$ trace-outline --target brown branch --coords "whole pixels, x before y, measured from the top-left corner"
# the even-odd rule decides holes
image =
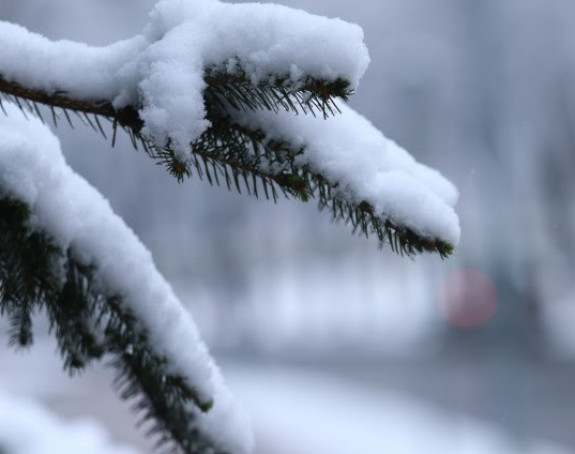
[[[116,109],[109,100],[93,100],[77,99],[67,96],[65,91],[55,91],[51,93],[38,89],[34,89],[24,86],[17,82],[7,80],[0,75],[0,93],[18,98],[23,99],[29,102],[42,104],[52,108],[59,108],[104,117],[115,121],[120,125],[132,129],[136,132],[141,130],[143,123],[138,114],[137,109],[131,106],[120,109]]]

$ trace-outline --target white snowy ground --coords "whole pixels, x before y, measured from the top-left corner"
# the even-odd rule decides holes
[[[286,454],[290,453],[307,454],[325,453],[334,454],[416,454],[431,453],[454,454],[508,454],[517,453],[558,454],[572,451],[535,440],[520,445],[499,429],[468,417],[442,411],[396,392],[367,390],[351,382],[324,375],[287,369],[248,368],[239,364],[227,366],[226,372],[238,398],[244,402],[252,416],[256,430],[256,438],[262,454]]]
[[[80,452],[84,454],[137,454],[137,450],[127,447],[114,445],[109,442],[108,435],[101,425],[90,420],[65,421],[46,410],[39,404],[30,399],[0,393],[0,452],[8,454],[75,454]]]
[[[422,453],[463,454],[566,454],[572,451],[536,440],[518,445],[507,435],[496,427],[456,414],[444,412],[404,395],[390,391],[361,388],[354,382],[341,380],[328,375],[306,372],[292,368],[279,369],[266,366],[247,365],[238,362],[223,364],[223,370],[233,390],[252,416],[258,445],[257,454],[350,454],[418,454]],[[96,419],[113,435],[115,443],[131,442],[143,452],[151,452],[151,443],[133,429],[134,419],[123,406],[118,404],[109,385],[109,376],[98,367],[82,377],[69,379],[62,374],[51,343],[40,342],[28,354],[15,354],[3,346],[0,349],[0,389],[7,395],[19,394],[35,399],[66,418],[73,420],[80,417]],[[0,405],[0,439],[9,426],[1,424],[8,408]],[[50,427],[35,427],[38,436]],[[40,454],[40,451],[25,451],[26,454]]]

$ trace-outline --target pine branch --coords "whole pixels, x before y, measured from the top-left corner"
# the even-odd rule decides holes
[[[70,116],[70,112],[82,115],[78,117],[87,121],[91,114],[95,122],[99,122],[98,117],[108,118],[123,127],[137,131],[141,130],[143,124],[135,108],[131,107],[116,110],[110,101],[102,100],[88,100],[69,97],[65,91],[56,91],[50,93],[22,85],[15,81],[8,81],[0,75],[0,94],[20,107],[23,112],[35,112],[43,120],[38,104],[47,106],[51,111],[54,124],[58,126],[58,109],[64,113],[70,126],[74,127]],[[2,101],[0,97],[0,106]]]
[[[279,108],[296,112],[311,113],[321,112],[324,117],[335,114],[338,110],[333,100],[336,96],[346,99],[353,93],[348,82],[341,78],[331,81],[308,77],[301,81],[294,82],[288,76],[271,78],[254,84],[239,67],[231,74],[220,68],[214,67],[205,72],[205,78],[208,94],[206,98],[221,106],[228,103],[237,109],[246,108],[252,110],[266,109],[275,111]],[[24,111],[33,112],[43,119],[38,104],[44,105],[51,109],[53,122],[58,125],[56,109],[62,109],[72,128],[73,125],[68,112],[76,112],[94,128],[90,115],[98,125],[98,117],[104,117],[124,128],[130,129],[136,133],[142,129],[143,123],[138,114],[139,105],[116,109],[109,100],[93,100],[72,98],[65,90],[59,90],[49,93],[42,90],[24,86],[16,81],[9,81],[0,73],[0,94],[16,104]],[[207,108],[215,109],[216,105]],[[97,128],[104,134],[101,127]]]
[[[307,76],[302,80],[294,80],[288,76],[280,77],[269,77],[254,83],[242,68],[238,61],[233,69],[227,64],[225,68],[214,67],[206,71],[205,80],[208,87],[205,97],[208,110],[213,111],[219,109],[225,111],[230,106],[237,110],[267,110],[277,112],[281,109],[315,116],[320,112],[324,118],[339,113],[339,109],[333,99],[338,98],[346,100],[353,94],[349,82],[342,78],[338,78],[332,81],[319,79]]]
[[[143,123],[138,114],[139,105],[116,110],[110,102],[70,99],[64,92],[46,93],[0,79],[0,94],[17,101],[22,110],[38,111],[37,103],[48,105],[54,118],[58,118],[55,109],[61,109],[72,124],[69,112],[79,113],[80,119],[105,136],[98,118],[104,118],[113,123],[113,145],[119,126],[128,134],[135,148],[141,147],[180,181],[194,174],[214,185],[225,183],[228,189],[234,188],[241,193],[243,188],[248,194],[258,197],[261,193],[275,201],[279,193],[306,201],[316,197],[320,209],[330,211],[333,220],[351,224],[353,230],[366,236],[375,235],[381,248],[386,243],[397,253],[409,255],[425,252],[438,253],[443,259],[452,254],[454,246],[442,240],[422,235],[380,213],[375,213],[372,205],[364,200],[350,200],[338,190],[339,184],[305,167],[296,166],[293,159],[305,150],[294,150],[289,144],[279,140],[271,140],[262,131],[250,130],[231,121],[229,112],[236,110],[268,110],[276,112],[280,109],[301,113],[321,114],[325,117],[338,113],[334,97],[346,98],[352,93],[346,80],[325,81],[309,77],[295,82],[288,77],[270,77],[253,84],[239,64],[234,69],[213,67],[205,72],[207,86],[204,96],[208,118],[213,125],[191,145],[191,158],[186,162],[182,161],[169,142],[163,147],[159,147],[141,133]]]
[[[413,229],[399,225],[377,213],[371,204],[364,200],[356,201],[351,200],[339,190],[337,182],[330,181],[322,175],[314,172],[307,166],[298,165],[296,157],[304,153],[304,149],[293,149],[289,143],[272,139],[262,131],[250,129],[236,124],[229,118],[211,118],[212,126],[192,145],[192,157],[189,163],[183,163],[169,146],[165,148],[154,148],[152,144],[141,138],[147,153],[170,171],[179,181],[194,174],[201,179],[206,179],[212,185],[225,184],[231,190],[244,191],[256,197],[263,195],[268,199],[276,201],[279,193],[287,197],[294,197],[306,202],[316,198],[320,209],[330,211],[334,221],[342,221],[352,226],[353,230],[366,236],[375,235],[381,248],[387,243],[395,253],[411,256],[417,253],[429,252],[438,253],[443,259],[453,253],[453,246],[445,241],[417,234]]]
[[[221,453],[213,441],[200,431],[195,423],[198,413],[210,411],[213,402],[203,400],[187,383],[186,379],[170,372],[168,359],[156,351],[141,324],[126,308],[120,296],[109,294],[95,279],[95,268],[77,259],[73,248],[64,251],[43,231],[30,228],[30,209],[20,201],[5,197],[0,199],[0,315],[7,315],[11,323],[11,345],[30,346],[32,342],[32,317],[34,310],[45,308],[67,371],[73,373],[83,370],[90,362],[107,357],[111,366],[116,370],[116,382],[122,398],[135,400],[135,407],[141,412],[143,421],[154,421],[152,432],[159,434],[161,443],[173,444],[189,454]]]

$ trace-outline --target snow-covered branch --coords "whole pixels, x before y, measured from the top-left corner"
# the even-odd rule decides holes
[[[68,372],[80,370],[90,361],[107,356],[115,369],[123,398],[135,398],[144,418],[154,420],[162,441],[170,441],[190,454],[242,454],[251,451],[252,439],[244,413],[234,402],[197,331],[194,322],[155,267],[149,253],[98,192],[66,165],[55,136],[42,124],[40,104],[48,106],[56,126],[63,113],[71,124],[73,112],[105,136],[102,118],[113,123],[113,144],[118,126],[129,133],[133,141],[179,179],[194,174],[211,182],[276,199],[278,192],[307,201],[313,197],[338,220],[351,223],[353,227],[402,253],[435,252],[447,257],[459,240],[459,222],[454,210],[458,191],[437,172],[420,164],[344,103],[357,87],[370,61],[361,28],[337,19],[329,19],[271,4],[229,4],[214,0],[160,0],[151,12],[148,26],[136,37],[100,48],[69,41],[51,41],[20,26],[0,21],[0,105],[5,115],[0,114],[0,314],[9,317],[12,343],[26,347],[32,343],[32,315],[36,309],[45,309]]]
[[[356,88],[370,61],[360,27],[335,19],[327,19],[277,5],[261,4],[227,4],[216,0],[188,1],[162,0],[151,11],[149,23],[140,36],[100,48],[67,41],[52,42],[17,25],[0,21],[0,92],[16,101],[46,104],[54,108],[79,112],[98,130],[102,116],[128,131],[136,144],[141,143],[150,155],[162,161],[178,179],[193,173],[239,188],[242,180],[249,193],[257,193],[258,187],[275,198],[276,190],[302,199],[317,198],[321,207],[328,207],[335,219],[342,219],[366,234],[375,233],[380,242],[389,242],[397,251],[410,253],[430,251],[449,256],[459,237],[458,219],[453,210],[457,197],[455,188],[437,173],[415,162],[409,155],[335,97],[346,99]]]
[[[207,85],[203,75],[207,69],[221,76],[223,70],[230,76],[244,75],[253,84],[276,84],[279,79],[284,80],[284,88],[294,91],[313,88],[309,78],[320,81],[318,91],[341,79],[346,80],[350,91],[356,87],[369,61],[360,27],[337,20],[330,20],[276,5],[240,4],[226,4],[215,0],[183,2],[168,0],[158,3],[150,15],[151,19],[143,34],[128,40],[98,48],[68,41],[50,41],[17,25],[0,21],[0,76],[7,82],[16,82],[29,90],[65,96],[80,101],[109,102],[118,110],[130,106],[137,108],[144,123],[144,133],[162,147],[168,138],[181,150],[188,151],[190,144],[209,127],[204,106],[203,93]],[[329,92],[319,93],[326,98],[333,94]]]
[[[246,417],[234,402],[198,333],[194,322],[156,268],[150,254],[99,193],[65,163],[57,140],[38,118],[31,117],[27,120],[15,105],[5,103],[6,115],[0,115],[0,311],[11,320],[13,342],[25,345],[31,344],[31,314],[38,308],[45,308],[68,370],[80,370],[89,362],[107,355],[116,369],[122,394],[136,399],[145,419],[154,418],[157,430],[167,439],[176,442],[188,452],[249,452],[251,441]]]

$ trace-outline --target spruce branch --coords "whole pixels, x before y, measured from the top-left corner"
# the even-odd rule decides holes
[[[298,164],[297,157],[304,153],[304,149],[295,149],[287,142],[272,139],[263,131],[250,129],[233,122],[230,118],[211,118],[212,125],[192,146],[192,157],[187,164],[182,162],[170,147],[156,148],[142,139],[148,154],[162,164],[179,180],[194,175],[216,185],[225,183],[229,190],[234,189],[258,197],[263,193],[267,199],[277,200],[278,193],[307,202],[311,199],[316,199],[320,209],[330,211],[333,221],[342,221],[351,225],[354,233],[359,232],[367,237],[375,235],[381,248],[387,243],[395,253],[411,256],[417,253],[429,252],[438,253],[443,259],[453,253],[453,246],[443,240],[424,236],[405,226],[400,225],[376,212],[371,204],[364,200],[354,201],[340,189],[338,182],[331,181],[308,166]]]
[[[319,111],[325,117],[336,114],[338,110],[333,101],[335,97],[348,98],[353,92],[348,81],[338,78],[332,81],[315,78],[309,76],[300,81],[293,81],[288,76],[280,77],[270,77],[254,84],[240,67],[231,74],[218,67],[211,67],[204,75],[210,100],[216,104],[229,104],[238,109],[245,108],[252,110],[266,109],[276,111],[279,107],[289,111],[315,114]],[[57,126],[58,122],[57,109],[61,110],[73,128],[70,112],[74,113],[93,128],[105,135],[97,117],[103,117],[111,120],[120,126],[138,132],[143,128],[143,122],[138,115],[139,105],[116,109],[109,100],[78,99],[69,95],[66,90],[55,90],[51,92],[23,85],[16,81],[7,79],[2,75],[0,67],[0,94],[20,107],[23,112],[33,112],[44,121],[38,104],[44,105],[51,109],[53,123]]]
[[[31,210],[24,202],[8,197],[0,197],[0,315],[7,315],[11,325],[10,345],[29,347],[32,343],[32,319],[34,311],[45,309],[50,323],[50,329],[55,335],[65,368],[70,373],[80,372],[92,361],[107,358],[109,364],[116,372],[116,384],[122,398],[133,400],[144,421],[153,421],[151,432],[159,434],[160,443],[176,446],[187,454],[224,454],[208,436],[200,431],[195,422],[198,412],[208,412],[213,402],[202,399],[183,377],[171,372],[168,359],[156,350],[148,338],[147,332],[136,317],[124,306],[121,296],[108,293],[103,285],[97,280],[94,265],[80,262],[72,246],[63,251],[48,234],[30,226]]]
[[[58,112],[63,112],[70,126],[74,129],[74,124],[71,118],[70,114],[74,115],[87,124],[94,124],[88,115],[92,115],[94,123],[100,125],[99,128],[93,127],[96,131],[100,131],[105,135],[97,117],[109,119],[124,128],[139,132],[143,125],[136,109],[130,106],[117,110],[110,101],[102,100],[89,100],[70,97],[65,91],[59,90],[49,93],[42,90],[25,86],[15,81],[7,81],[0,72],[0,106],[6,115],[6,113],[2,106],[2,97],[16,104],[24,114],[31,112],[35,113],[44,121],[38,104],[46,106],[50,109],[54,125],[58,126]]]
[[[281,109],[316,116],[319,112],[325,118],[340,113],[334,98],[340,98],[346,100],[353,94],[349,81],[339,77],[334,80],[325,80],[307,76],[300,80],[294,80],[288,76],[270,76],[261,80],[253,81],[242,68],[239,61],[232,69],[228,63],[225,68],[215,66],[206,71],[205,80],[208,87],[205,97],[208,104],[208,110],[220,109],[225,110],[230,106],[237,110],[268,110],[276,113]]]
[[[397,253],[409,255],[425,252],[438,253],[443,259],[452,254],[454,246],[442,240],[423,235],[385,215],[374,211],[373,206],[365,200],[353,200],[340,189],[338,181],[333,181],[305,166],[296,166],[295,157],[303,153],[304,149],[296,149],[283,141],[270,139],[263,131],[253,130],[239,125],[231,120],[230,112],[266,110],[276,112],[280,109],[305,114],[321,115],[325,118],[338,113],[335,97],[347,99],[352,93],[349,82],[343,79],[329,81],[307,77],[295,82],[289,77],[269,77],[255,82],[250,79],[239,61],[235,68],[215,66],[206,70],[204,75],[207,86],[204,95],[207,117],[212,125],[191,146],[191,156],[186,162],[174,149],[170,141],[160,147],[142,133],[143,123],[138,113],[140,106],[129,106],[118,110],[108,101],[71,99],[64,91],[48,93],[5,80],[0,74],[0,94],[18,103],[22,110],[39,111],[37,104],[47,105],[51,110],[55,125],[58,117],[56,109],[60,109],[73,127],[70,112],[78,116],[86,125],[106,136],[99,119],[104,118],[113,124],[112,145],[115,144],[118,126],[129,135],[134,148],[142,147],[147,153],[180,181],[195,174],[213,185],[224,185],[257,197],[261,194],[276,201],[279,193],[306,201],[316,198],[320,209],[330,211],[334,221],[342,221],[351,225],[353,230],[366,236],[375,235],[381,248],[386,243]]]

